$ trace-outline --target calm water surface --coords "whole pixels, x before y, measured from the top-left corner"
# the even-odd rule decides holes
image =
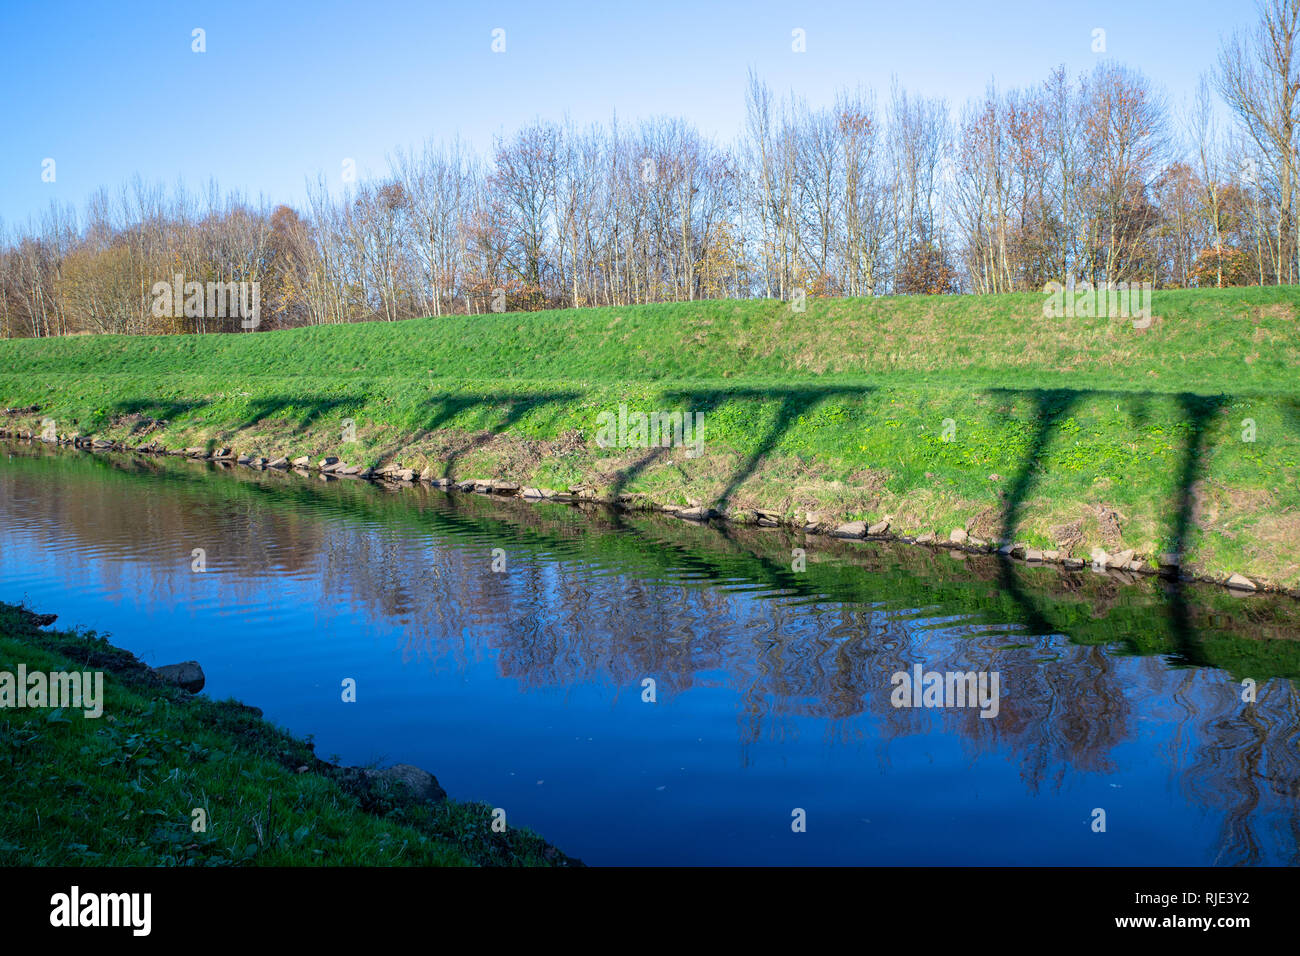
[[[486,801],[590,864],[1288,864],[1300,863],[1300,602],[1082,572],[1073,575],[897,546],[817,541],[776,529],[727,529],[539,504],[216,467],[172,459],[144,460],[0,444],[0,599],[60,614],[59,624],[101,630],[151,664],[199,659],[212,697],[236,696],[345,763],[406,762],[430,769],[454,798]],[[984,720],[975,709],[891,707],[891,676],[919,664],[931,671],[998,671],[1000,713]],[[792,572],[791,549],[807,546],[807,570]],[[355,678],[358,702],[342,702],[340,683]],[[1257,681],[1257,702],[1242,702],[1242,679]],[[193,548],[206,551],[207,572],[191,571]],[[791,832],[794,809],[806,811],[807,832]],[[1106,832],[1092,831],[1093,809],[1106,810]],[[645,679],[654,680],[658,702],[642,701]]]

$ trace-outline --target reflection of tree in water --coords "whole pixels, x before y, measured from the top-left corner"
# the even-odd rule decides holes
[[[884,741],[933,731],[935,720],[967,741],[974,755],[1000,747],[1017,754],[1030,789],[1058,785],[1070,769],[1110,772],[1112,748],[1129,736],[1130,708],[1112,658],[1101,648],[1071,646],[1058,639],[1036,638],[1031,647],[1000,650],[1005,634],[987,642],[967,635],[961,624],[935,630],[875,608],[825,603],[791,606],[778,601],[746,600],[728,591],[649,583],[560,564],[516,570],[510,588],[494,588],[486,560],[464,561],[465,552],[443,552],[460,556],[462,573],[442,576],[452,590],[424,603],[441,615],[437,627],[422,625],[419,608],[410,616],[411,634],[459,633],[467,627],[496,652],[499,672],[529,689],[607,683],[620,693],[638,692],[642,678],[653,677],[662,696],[680,694],[694,685],[700,672],[721,673],[738,695],[738,728],[743,746],[792,732],[789,716],[824,720],[832,737],[870,736]],[[925,670],[1001,672],[1001,711],[996,719],[979,718],[977,709],[896,709],[890,704],[891,676],[920,662]],[[408,652],[438,655],[437,642],[420,637],[408,644]],[[1044,663],[1044,653],[1058,658]]]
[[[1293,682],[1277,678],[1258,685],[1256,702],[1241,701],[1242,685],[1217,672],[1195,671],[1186,681],[1196,689],[1181,696],[1200,745],[1189,749],[1187,763],[1182,772],[1174,771],[1186,796],[1197,805],[1215,809],[1224,814],[1217,865],[1260,865],[1265,844],[1292,847],[1291,866],[1300,863],[1300,816],[1297,812],[1300,795],[1300,697]],[[1266,820],[1287,832],[1274,834],[1275,840],[1262,840],[1257,830]]]
[[[592,532],[584,516],[552,520],[540,558],[526,540],[533,513],[524,509],[516,526],[490,525],[455,534],[436,530],[437,522],[483,513],[478,503],[457,504],[413,490],[400,505],[416,525],[342,519],[329,509],[260,507],[257,497],[211,499],[200,489],[174,489],[158,479],[56,481],[6,473],[3,524],[36,535],[44,524],[101,557],[83,573],[164,600],[187,600],[190,549],[205,547],[227,602],[259,608],[289,578],[323,620],[343,606],[367,621],[402,628],[404,656],[460,669],[493,655],[498,672],[526,690],[607,685],[613,697],[639,693],[642,678],[655,678],[661,701],[700,685],[723,683],[737,694],[737,729],[743,761],[754,744],[797,732],[799,717],[822,721],[827,742],[872,741],[885,762],[891,740],[941,731],[958,736],[973,757],[997,751],[1015,756],[1029,792],[1058,787],[1072,771],[1112,773],[1114,749],[1136,734],[1134,711],[1155,712],[1177,729],[1167,762],[1191,802],[1224,813],[1220,863],[1259,863],[1266,845],[1297,846],[1300,722],[1295,685],[1279,678],[1261,684],[1258,704],[1241,704],[1238,687],[1222,671],[1171,668],[1158,657],[1118,658],[1101,646],[1074,645],[1059,637],[942,618],[965,610],[958,602],[914,614],[850,600],[759,598],[729,590],[711,571],[707,586],[694,586],[667,572],[654,581],[596,550],[564,549],[566,521]],[[977,709],[898,709],[890,706],[891,676],[919,664],[931,671],[994,671],[1002,675],[998,718],[980,719]],[[508,573],[491,572],[491,550],[499,545],[508,552]],[[330,488],[329,495],[345,503],[352,494],[374,500],[373,491]],[[255,480],[288,488],[301,479],[267,474]],[[1289,831],[1265,838],[1257,830],[1265,819]],[[1242,609],[1269,627],[1268,605]],[[683,541],[705,534],[707,529],[683,528]],[[730,541],[731,553],[745,557],[743,543]],[[687,556],[678,571],[694,571]]]

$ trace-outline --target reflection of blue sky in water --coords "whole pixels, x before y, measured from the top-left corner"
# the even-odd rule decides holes
[[[0,458],[0,598],[60,614],[60,624],[99,628],[152,664],[198,658],[213,696],[237,696],[299,734],[314,734],[322,757],[416,763],[434,772],[453,797],[484,800],[590,863],[1295,863],[1297,841],[1297,699],[1292,682],[1263,681],[1258,705],[1246,707],[1230,674],[1041,635],[989,610],[996,577],[982,582],[959,561],[937,566],[932,598],[899,603],[905,594],[930,594],[902,569],[865,569],[809,550],[809,581],[843,582],[845,594],[876,573],[877,601],[845,601],[838,586],[809,590],[782,579],[780,539],[635,518],[625,530],[596,533],[594,521],[563,507],[505,504],[245,472],[203,480],[198,466],[168,462],[177,480],[126,477],[95,461],[65,455],[45,462]],[[998,718],[980,719],[976,710],[893,709],[890,676],[919,662],[934,671],[998,670],[1002,691]],[[1114,620],[1158,621],[1120,599],[1106,612]],[[358,703],[339,701],[344,676],[358,680]],[[189,571],[194,547],[207,550],[208,573]],[[1090,831],[1094,807],[1107,810],[1108,833]],[[795,807],[808,810],[807,833],[789,830]],[[507,551],[507,573],[491,572],[493,547]],[[657,682],[658,704],[640,700],[645,677]],[[745,570],[771,566],[770,578]]]

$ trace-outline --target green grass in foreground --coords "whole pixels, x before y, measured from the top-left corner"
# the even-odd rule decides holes
[[[417,320],[242,335],[77,338],[0,342],[0,403],[41,406],[41,413],[10,422],[37,431],[48,414],[61,431],[182,446],[220,444],[258,455],[334,454],[355,465],[394,460],[460,478],[498,476],[549,488],[587,481],[607,493],[640,494],[655,502],[708,504],[733,512],[760,507],[794,515],[815,511],[830,519],[890,517],[897,534],[965,528],[985,538],[1010,537],[1085,558],[1096,545],[1156,557],[1182,541],[1185,564],[1220,578],[1235,570],[1290,588],[1300,587],[1300,340],[1297,325],[1300,288],[1157,291],[1150,329],[1119,318],[1045,319],[1040,294],[811,300],[804,314],[775,301],[715,302]],[[677,450],[601,449],[595,443],[597,415],[625,403],[634,411],[677,410],[705,412],[705,455],[692,460]],[[356,421],[356,442],[341,441],[346,419]]]
[[[87,719],[80,710],[0,709],[0,866],[111,865],[383,865],[387,866],[564,865],[566,858],[528,830],[492,831],[490,806],[444,801],[436,805],[413,802],[406,793],[363,784],[315,758],[310,746],[265,722],[256,711],[232,701],[217,702],[157,683],[133,656],[92,635],[36,630],[27,611],[0,603],[0,671],[15,672],[19,661],[32,671],[105,671],[104,715]],[[198,807],[207,812],[207,832],[192,831],[193,812]]]

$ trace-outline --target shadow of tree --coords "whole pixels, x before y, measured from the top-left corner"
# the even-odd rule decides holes
[[[123,416],[140,415],[162,421],[169,421],[179,416],[211,404],[203,400],[182,400],[139,398],[120,401],[111,406],[110,411],[113,416]]]
[[[1187,547],[1195,503],[1194,486],[1204,474],[1203,457],[1208,427],[1213,416],[1229,402],[1227,396],[1206,396],[1183,392],[1178,398],[1190,427],[1188,438],[1184,446],[1179,476],[1175,512],[1172,524],[1172,548],[1180,566]],[[1204,655],[1192,626],[1183,581],[1176,577],[1167,592],[1169,596],[1169,618],[1173,637],[1181,657],[1189,664],[1204,664]]]
[[[203,400],[182,400],[147,398],[136,398],[119,401],[108,407],[106,411],[95,417],[100,420],[89,423],[91,430],[100,427],[106,422],[116,422],[120,419],[135,416],[139,416],[161,422],[170,422],[180,416],[207,406],[210,402]],[[143,423],[133,425],[130,434],[134,436],[145,427]]]
[[[776,400],[778,404],[770,423],[758,439],[754,448],[745,455],[713,502],[719,509],[725,509],[735,493],[755,471],[799,418],[808,414],[824,401],[836,397],[862,397],[874,391],[874,386],[838,386],[817,388],[776,387],[770,388],[736,388],[700,390],[674,390],[663,393],[666,404],[681,408],[685,414],[703,413],[706,437],[709,417],[730,400],[767,401]],[[620,495],[631,481],[665,454],[666,447],[653,447],[630,466],[620,471],[613,485],[613,495]]]
[[[1147,420],[1147,404],[1157,393],[1143,391],[1129,392],[1065,389],[1031,390],[995,389],[991,393],[1004,397],[1031,395],[1035,410],[1035,426],[1030,445],[1011,484],[1001,518],[1000,540],[1007,543],[1013,540],[1027,496],[1037,482],[1041,461],[1050,446],[1051,438],[1060,423],[1085,396],[1105,395],[1123,398],[1131,402],[1135,420],[1140,424]],[[1176,395],[1187,428],[1187,438],[1183,445],[1170,524],[1174,553],[1180,565],[1186,548],[1194,504],[1193,488],[1204,472],[1203,461],[1207,431],[1214,415],[1228,403],[1228,396],[1184,392]],[[1171,636],[1183,661],[1189,664],[1203,664],[1204,659],[1191,624],[1181,580],[1175,579],[1167,590]],[[1001,555],[1000,584],[1020,605],[1031,628],[1039,634],[1054,630],[1052,624],[1020,585],[1009,556]]]
[[[999,542],[1010,542],[1014,535],[1025,499],[1036,481],[1038,464],[1049,445],[1052,432],[1076,405],[1082,393],[1069,389],[1032,390],[1036,423],[1030,445],[1010,486],[1001,517]],[[999,584],[1013,599],[1022,610],[1025,625],[1031,634],[1049,633],[1055,630],[1045,613],[1021,586],[1013,563],[1009,555],[999,553]],[[991,393],[1004,398],[1023,396],[1024,391],[997,389]]]
[[[1084,393],[1072,389],[1026,390],[995,389],[990,392],[1002,398],[1031,395],[1034,406],[1035,426],[1029,449],[1009,487],[1001,519],[1000,541],[1010,541],[1018,524],[1022,507],[1026,497],[1036,481],[1038,464],[1049,446],[1053,431],[1072,410]]]
[[[241,422],[230,430],[236,432],[270,419],[283,418],[286,411],[293,410],[298,413],[297,421],[293,428],[294,433],[301,433],[324,416],[340,409],[360,406],[367,398],[362,392],[344,395],[276,395],[258,399],[250,403],[249,412]]]
[[[377,456],[380,464],[390,461],[402,448],[426,440],[459,416],[477,407],[504,407],[504,412],[489,432],[472,435],[468,441],[452,449],[443,462],[442,477],[452,477],[456,463],[465,455],[489,442],[493,435],[505,432],[530,413],[540,408],[574,400],[582,394],[576,391],[547,391],[526,393],[504,397],[498,393],[459,393],[436,397],[429,403],[438,410],[422,423],[414,436],[401,436],[379,450]]]
[[[541,407],[573,400],[581,393],[568,391],[555,391],[557,392],[534,393],[522,396],[513,396],[504,400],[505,411],[492,433],[474,435],[468,442],[452,451],[445,461],[443,476],[450,477],[458,461],[465,455],[490,441],[493,434],[505,432],[519,422],[524,416]],[[486,404],[490,402],[500,405],[502,401],[499,397],[479,396],[479,404]]]

